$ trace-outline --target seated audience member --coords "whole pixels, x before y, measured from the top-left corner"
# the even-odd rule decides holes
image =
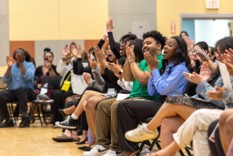
[[[89,57],[90,66],[92,69],[96,69],[92,71],[92,72],[94,79],[95,80],[92,79],[90,74],[84,72],[83,74],[83,78],[86,83],[89,86],[85,89],[88,90],[93,90],[100,91],[100,92],[104,90],[104,87],[105,83],[101,76],[100,75],[96,62],[97,61],[90,60],[90,58]],[[82,131],[82,136],[77,144],[83,144],[86,142],[87,138],[87,134],[88,126],[87,124],[85,112],[84,111],[81,115],[81,118],[79,118],[77,123],[78,127],[79,128],[77,129]],[[77,131],[73,130],[66,129],[62,135],[57,137],[53,137],[53,141],[64,142],[74,141],[78,140],[77,133]],[[77,99],[73,99],[69,100],[71,98],[69,97],[67,98],[65,103],[67,103],[66,107],[65,109],[61,109],[59,110],[64,117],[68,115],[71,115],[75,110],[79,101],[82,97],[82,94],[81,97]]]
[[[186,120],[174,135],[173,134],[174,141],[161,151],[147,155],[175,155],[178,150],[188,145],[193,138],[194,154],[197,155],[209,155],[210,153],[208,146],[207,139],[207,130],[210,123],[220,117],[222,111],[221,109],[227,108],[231,102],[229,99],[224,99],[224,102],[220,100],[216,100],[212,99],[210,95],[215,89],[210,85],[202,78],[195,73],[185,77],[187,77],[190,81],[198,83],[197,89],[197,93],[206,99],[205,101],[201,100],[194,100],[193,98],[171,97],[167,99],[167,103],[161,107],[159,111],[148,124],[143,124],[141,129],[138,128],[134,130],[130,131],[125,134],[126,138],[135,142],[142,140],[154,138],[159,134],[154,131],[160,124],[163,118],[170,117],[179,116],[183,121]],[[227,37],[220,40],[216,43],[216,48],[220,55],[218,59],[219,61],[223,61],[222,57],[225,50],[233,47],[232,43],[233,39],[232,37]],[[216,85],[223,86],[223,82],[221,78],[216,81]],[[231,82],[233,85],[233,80],[231,76]],[[232,70],[228,68],[229,73]],[[201,146],[199,141],[202,141]],[[207,108],[205,109],[200,109],[201,108]],[[200,110],[193,112],[198,109]],[[138,135],[140,132],[140,136]],[[205,137],[205,139],[201,138]]]
[[[71,84],[69,88],[65,91],[60,89],[56,89],[53,94],[54,103],[53,108],[53,115],[54,117],[53,124],[55,124],[55,121],[61,121],[63,120],[63,116],[58,112],[58,109],[65,108],[64,103],[66,98],[73,95],[76,95],[78,90],[78,85],[81,80],[79,82],[78,77],[82,75],[83,72],[87,72],[90,73],[91,71],[90,67],[84,67],[83,65],[82,58],[82,54],[76,49],[76,45],[73,41],[70,45],[70,49],[66,46],[62,51],[62,58],[60,59],[56,69],[58,73],[62,76],[62,79],[60,85],[62,89],[62,87],[65,81],[67,81],[71,82]]]
[[[95,124],[95,107],[98,102],[103,99],[108,97],[108,95],[98,91],[94,91],[88,90],[86,91],[85,91],[80,100],[74,113],[65,120],[59,123],[57,126],[64,128],[70,129],[74,129],[77,128],[77,120],[81,114],[84,110],[85,108],[88,124],[93,141],[95,141],[95,126],[92,125]],[[98,61],[101,75],[105,81],[107,88],[112,88],[116,90],[117,93],[121,88],[117,83],[118,77],[114,75],[113,71],[110,70],[111,66],[110,68],[108,61],[112,63],[117,61],[115,56],[109,45],[108,44],[106,52],[107,58],[107,60],[105,57],[103,52],[97,47],[95,49],[95,55]],[[90,112],[90,113],[86,111],[86,105],[89,103],[93,108],[93,112]],[[91,99],[97,100],[95,102],[87,102]],[[119,46],[118,44],[117,48],[119,52]],[[107,90],[103,91],[106,92],[106,91]],[[109,95],[112,96],[114,95]]]
[[[116,122],[110,119],[116,116],[116,112],[117,104],[122,100],[116,101],[116,98],[109,98],[99,102],[97,106],[96,123],[96,136],[97,136],[95,145],[90,152],[84,152],[83,155],[86,156],[98,155],[102,154],[106,155],[113,155],[111,156],[117,155],[118,147],[118,142],[117,129],[114,127],[117,127]],[[123,71],[120,75],[126,76],[131,75],[136,78],[133,81],[133,87],[126,87],[128,83],[123,78],[128,78],[126,77],[121,78],[124,82],[124,84],[122,88],[126,89],[126,88],[131,90],[130,97],[128,98],[150,98],[147,91],[147,81],[149,77],[149,70],[146,62],[143,58],[142,47],[143,41],[140,39],[136,39],[133,41],[129,40],[125,43],[124,48],[127,58],[123,67]],[[131,70],[129,62],[133,60],[138,63],[138,66]],[[161,48],[157,53],[153,53],[154,55],[157,54],[157,59],[162,60]],[[158,40],[158,43],[163,42],[158,45],[164,45],[164,39],[159,37],[163,35],[159,34],[157,38],[161,39],[162,41]],[[120,69],[115,69],[117,70],[112,69],[116,75],[119,73]],[[148,74],[144,74],[145,71]],[[161,61],[160,66],[161,68]],[[134,71],[134,73],[131,72]]]
[[[43,65],[37,67],[35,73],[35,78],[37,78],[37,89],[36,93],[39,94],[40,92],[40,88],[44,86],[41,86],[43,82],[45,84],[46,82],[42,81],[45,80],[45,77],[50,76],[57,76],[59,75],[56,70],[56,66],[54,65],[53,64],[54,55],[50,48],[45,48],[44,51],[43,59],[44,61]],[[52,96],[52,92],[54,91],[50,90],[49,90],[47,94],[45,94],[49,96],[46,98],[51,98]],[[47,87],[51,85],[49,84],[46,85],[48,85]],[[48,81],[47,84],[48,82],[49,83]]]
[[[190,53],[193,47],[194,43],[190,38],[188,33],[186,32],[188,31],[181,31],[180,33],[180,37],[182,37],[185,41],[187,45],[188,54],[189,53]]]
[[[136,127],[139,122],[144,120],[154,115],[160,108],[163,104],[166,96],[168,97],[178,95],[182,95],[187,87],[188,82],[182,72],[187,72],[191,69],[190,62],[187,51],[187,46],[185,42],[181,37],[175,36],[168,39],[165,44],[164,48],[162,69],[159,72],[158,67],[158,63],[149,53],[152,49],[151,44],[154,44],[153,40],[153,33],[149,32],[143,35],[144,41],[144,47],[143,45],[144,57],[148,64],[150,71],[151,76],[147,84],[149,96],[160,96],[160,100],[148,101],[150,100],[136,100],[132,102],[123,101],[118,105],[117,116],[118,123],[119,145],[120,149],[124,151],[130,152],[134,152],[138,150],[137,144],[130,141],[134,141],[138,140],[130,134],[127,138],[129,141],[127,141],[125,137],[125,132]],[[140,125],[137,129],[144,129]],[[139,137],[136,132],[138,139],[143,139]],[[131,66],[136,64],[134,62]],[[155,134],[153,131],[153,135]]]
[[[226,110],[221,114],[220,119],[215,121],[210,124],[208,131],[208,136],[210,137],[214,137],[214,142],[213,139],[209,139],[209,144],[211,153],[213,156],[217,156],[226,155],[228,150],[228,148],[231,142],[233,134],[232,133],[232,121],[233,109],[228,109],[230,110]],[[233,97],[231,91],[225,91],[222,89],[218,87],[216,87],[216,93],[208,93],[208,95],[212,98],[216,100],[228,99]],[[233,73],[233,50],[231,49],[227,49],[229,50],[225,50],[224,57],[223,55],[224,59],[222,61],[226,64],[230,73]],[[216,125],[219,123],[219,126]],[[233,100],[229,100],[229,101],[233,101]]]
[[[22,116],[22,120],[18,127],[22,128],[25,127],[29,127],[30,123],[29,115],[28,113],[27,102],[33,100],[34,98],[34,91],[33,93],[34,85],[34,78],[35,68],[33,64],[25,61],[25,53],[24,49],[20,48],[14,51],[13,58],[11,57],[7,57],[7,62],[8,67],[3,77],[3,82],[7,83],[8,85],[8,89],[0,92],[0,114],[1,118],[0,127],[13,127],[14,125],[12,118],[11,120],[9,114],[7,107],[7,103],[17,101],[19,106],[19,112]]]
[[[85,92],[85,91],[92,90],[103,92],[105,89],[105,82],[103,78],[101,77],[100,70],[98,66],[98,63],[95,56],[94,47],[93,47],[89,49],[88,56],[88,62],[91,68],[91,71],[94,78],[94,80],[90,82],[87,82],[88,80],[88,76],[85,76],[83,77],[84,79],[88,85],[88,86],[78,100],[73,100],[71,101],[72,105],[68,105],[64,106],[67,108],[63,109],[59,109],[63,117],[64,116],[71,115],[75,110],[78,104],[80,99],[82,99]],[[58,142],[71,141],[77,140],[77,131],[68,129],[65,129],[61,136],[53,137],[53,140]],[[84,133],[83,132],[82,137],[78,143],[85,143],[86,139],[87,139],[87,135],[84,131],[87,129],[88,129],[85,112],[81,113],[81,127],[78,127],[78,129],[82,129]],[[107,37],[105,34],[104,34],[102,38],[97,45],[101,49]],[[78,125],[80,125],[80,117],[77,123],[75,121],[75,127]],[[60,120],[59,122],[55,123],[55,126],[59,125]],[[70,97],[67,97],[66,100],[67,101]],[[84,78],[86,77],[87,79]]]

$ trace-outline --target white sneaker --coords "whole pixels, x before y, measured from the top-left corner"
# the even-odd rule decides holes
[[[107,149],[101,145],[95,145],[90,151],[86,152],[83,153],[83,156],[100,156],[106,153]]]
[[[102,155],[103,156],[117,156],[116,151],[109,149],[111,150],[108,150],[106,154]]]
[[[138,125],[138,127],[132,130],[126,132],[125,135],[126,139],[132,142],[141,142],[145,140],[148,140],[156,138],[158,136],[158,132],[156,128],[156,131],[150,132],[149,133],[146,129],[146,125],[148,124],[143,123],[142,125]]]

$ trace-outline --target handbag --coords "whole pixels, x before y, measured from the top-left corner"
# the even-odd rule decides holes
[[[70,83],[69,79],[71,75],[71,72],[68,77],[67,75],[67,77],[65,81],[64,81],[62,86],[61,89],[63,91],[67,92],[69,89],[71,85],[71,81]]]

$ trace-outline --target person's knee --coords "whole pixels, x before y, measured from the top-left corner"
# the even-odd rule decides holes
[[[94,100],[92,99],[87,99],[86,102],[86,109],[88,110],[93,109],[93,104]]]
[[[225,126],[227,120],[230,115],[228,111],[224,111],[221,115],[219,121],[219,126],[221,127]]]
[[[88,98],[86,101],[86,109],[89,110],[93,110],[94,109],[95,111],[96,107],[96,106],[99,101],[98,97],[93,96],[93,97]]]
[[[117,110],[118,108],[119,102],[115,101],[116,102],[113,102],[111,106],[111,110]]]
[[[231,133],[232,133],[233,125],[233,115],[229,117],[228,117],[225,123],[225,127],[226,131],[228,134]]]

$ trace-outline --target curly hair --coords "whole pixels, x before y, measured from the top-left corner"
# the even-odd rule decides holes
[[[143,37],[143,40],[145,40],[145,38],[151,37],[155,39],[157,43],[161,44],[161,48],[162,50],[165,44],[166,37],[164,36],[159,32],[155,30],[150,30],[152,31],[149,31],[145,33],[144,33],[142,37]]]

